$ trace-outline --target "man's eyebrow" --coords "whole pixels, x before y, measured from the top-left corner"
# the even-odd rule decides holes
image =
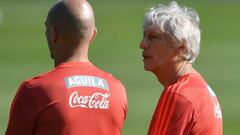
[[[163,33],[152,31],[143,31],[143,33],[150,34],[159,35],[160,36],[165,35]]]

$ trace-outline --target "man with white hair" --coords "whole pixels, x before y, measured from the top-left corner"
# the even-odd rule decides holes
[[[140,47],[143,51],[142,53],[145,70],[154,73],[164,88],[156,108],[148,131],[148,135],[196,135],[200,134],[205,135],[222,135],[222,116],[220,106],[217,97],[207,83],[201,76],[192,66],[192,65],[199,53],[200,47],[200,40],[199,17],[197,13],[193,9],[185,7],[179,7],[176,2],[172,2],[168,5],[164,5],[160,4],[149,9],[145,14],[143,25],[144,35],[142,42],[140,43]]]
[[[51,57],[54,59],[55,67],[54,69],[46,73],[23,82],[14,98],[10,112],[10,116],[8,125],[6,135],[120,135],[123,126],[123,122],[126,117],[127,109],[127,98],[124,87],[119,80],[115,79],[112,75],[101,70],[94,66],[88,59],[88,52],[89,46],[94,39],[96,34],[95,19],[92,7],[86,0],[61,0],[54,5],[49,12],[46,22],[46,35],[48,42]]]

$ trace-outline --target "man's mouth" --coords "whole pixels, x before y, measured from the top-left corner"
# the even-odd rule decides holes
[[[142,57],[145,59],[150,59],[151,57],[151,56],[144,54],[142,54]]]

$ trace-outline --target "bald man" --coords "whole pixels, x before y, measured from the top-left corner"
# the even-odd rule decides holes
[[[12,103],[6,135],[120,135],[123,124],[127,111],[127,99],[124,86],[119,81],[109,74],[99,69],[89,62],[88,57],[88,51],[89,45],[93,40],[96,34],[94,15],[92,8],[86,0],[64,0],[56,3],[49,12],[46,22],[46,35],[51,56],[54,60],[55,68],[48,72],[23,82],[18,91]]]

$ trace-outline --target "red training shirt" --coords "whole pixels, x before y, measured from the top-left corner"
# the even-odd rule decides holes
[[[165,88],[161,96],[152,119],[151,123],[149,128],[148,135],[222,135],[222,116],[220,106],[218,100],[216,96],[212,90],[199,74],[195,73],[193,73],[182,76],[176,83]]]
[[[127,99],[124,86],[110,74],[106,73],[87,62],[77,63],[64,63],[56,67],[56,68],[49,72],[29,80],[24,81],[20,87],[13,101],[10,113],[9,123],[7,128],[6,135],[120,135],[124,119],[126,118],[127,108]]]

